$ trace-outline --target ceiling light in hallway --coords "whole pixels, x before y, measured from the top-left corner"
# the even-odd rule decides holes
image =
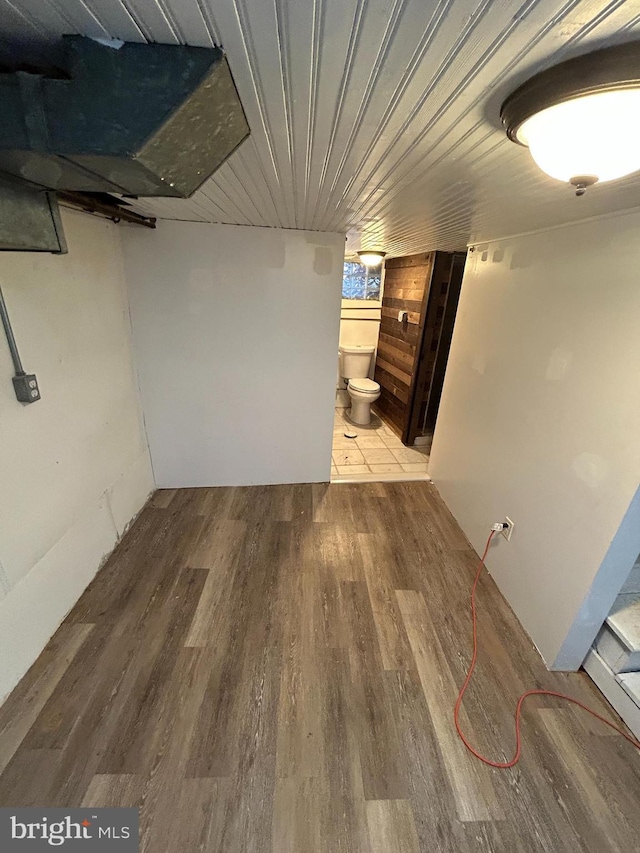
[[[366,266],[371,267],[375,267],[380,265],[385,257],[386,253],[378,250],[359,251],[358,254],[360,261]]]
[[[640,169],[640,44],[627,43],[580,56],[543,71],[522,85],[502,104],[501,117],[510,139],[529,148],[533,159],[542,170],[555,179],[571,183],[580,196],[593,184],[618,179]]]

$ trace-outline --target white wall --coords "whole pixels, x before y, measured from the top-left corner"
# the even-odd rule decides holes
[[[0,279],[26,371],[36,372],[43,399],[26,407],[15,399],[11,380],[13,370],[4,336],[0,334],[0,519],[0,699],[8,693],[33,662],[154,487],[131,360],[130,329],[118,226],[83,214],[64,212],[63,219],[70,254],[3,253]]]
[[[344,235],[249,227],[162,221],[157,232],[131,228],[123,232],[126,268],[130,294],[135,349],[154,470],[159,487],[259,484],[329,480],[344,241]]]
[[[499,536],[488,558],[488,568],[548,664],[569,670],[578,666],[640,549],[640,525],[629,523],[639,512],[630,507],[640,479],[640,344],[639,321],[640,213],[634,212],[478,246],[467,262],[462,294],[431,457],[430,473],[443,497],[478,552],[483,546],[491,523],[509,515],[516,524],[509,545]]]
[[[340,345],[354,346],[358,345],[377,347],[379,336],[381,309],[363,309],[341,308],[341,315],[339,341]]]

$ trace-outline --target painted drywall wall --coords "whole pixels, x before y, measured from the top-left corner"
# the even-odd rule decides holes
[[[627,522],[638,514],[630,508],[640,480],[640,382],[636,381],[640,355],[640,288],[638,284],[640,213],[634,212],[478,246],[468,260],[430,464],[430,473],[444,499],[478,552],[483,547],[491,524],[507,515],[516,523],[510,544],[498,536],[487,559],[487,566],[547,663],[557,668],[577,669],[640,548],[640,527]]]
[[[43,399],[28,406],[16,401],[11,380],[13,370],[4,337],[0,334],[0,547],[0,699],[6,695],[29,668],[154,487],[131,358],[130,327],[118,226],[80,213],[64,212],[63,221],[70,254],[3,253],[0,279],[25,368],[37,375]]]
[[[150,447],[157,483],[162,487],[261,484],[329,480],[340,310],[344,235],[300,231],[164,221],[155,232],[131,228],[123,232],[125,264],[130,294],[134,343]]]
[[[341,313],[339,341],[340,345],[357,346],[357,345],[377,347],[379,335],[381,312],[379,308],[375,309],[367,308],[362,309],[342,308]]]

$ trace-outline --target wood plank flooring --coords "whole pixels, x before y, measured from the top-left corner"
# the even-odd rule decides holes
[[[146,853],[477,853],[629,852],[640,849],[640,757],[632,746],[576,709],[548,699],[531,701],[523,715],[524,758],[513,771],[492,770],[470,757],[454,734],[452,707],[470,655],[469,590],[477,557],[429,482],[177,490],[157,493],[0,712],[0,806],[140,806],[142,850]],[[568,692],[614,718],[586,675],[549,673],[488,576],[484,575],[479,588],[481,651],[477,673],[466,698],[463,723],[480,748],[500,760],[512,754],[514,701],[523,689],[536,686]]]

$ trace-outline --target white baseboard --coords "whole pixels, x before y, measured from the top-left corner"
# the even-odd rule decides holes
[[[431,479],[427,473],[419,472],[403,472],[401,473],[369,473],[355,474],[351,476],[345,475],[333,475],[331,478],[331,483],[339,484],[350,483],[377,482],[397,482],[418,481],[431,482]]]
[[[123,533],[145,504],[154,487],[148,456],[146,452],[100,498],[49,550],[17,584],[6,591],[5,597],[0,600],[0,705],[32,665],[114,548]]]
[[[0,603],[0,699],[4,700],[30,668],[117,542],[117,534],[105,496],[99,505],[88,512],[70,529],[61,538],[11,590]]]

